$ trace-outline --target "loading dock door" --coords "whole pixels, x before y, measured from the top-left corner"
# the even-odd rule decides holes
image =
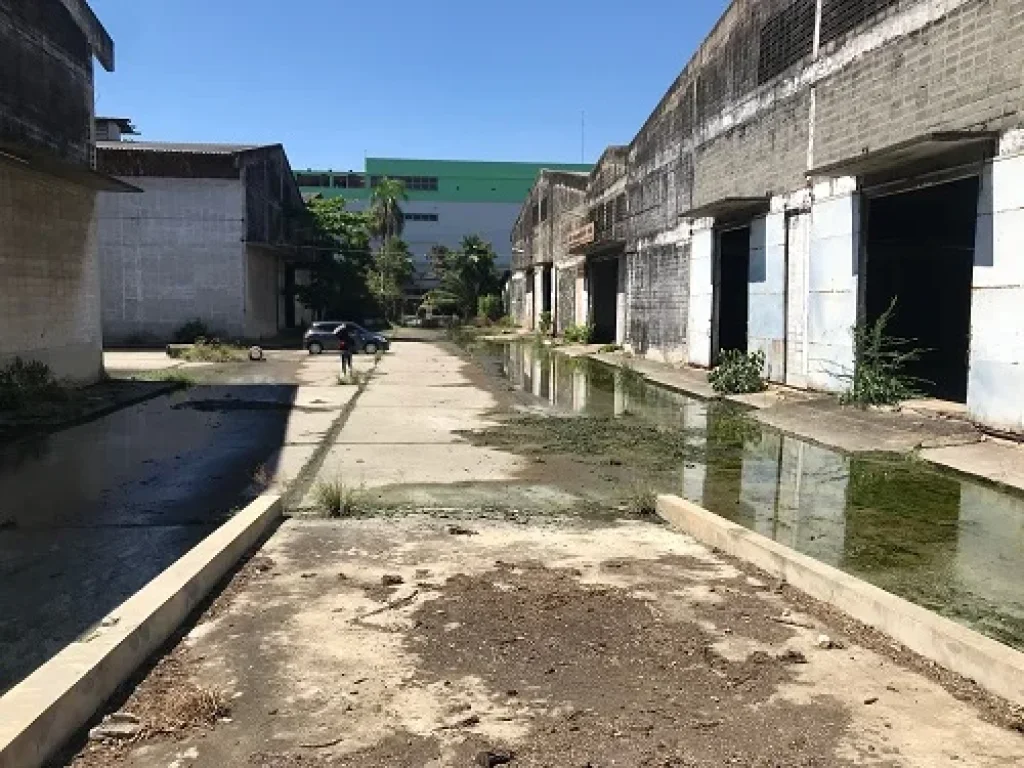
[[[970,336],[971,294],[980,179],[972,177],[952,182],[869,199],[864,302],[865,318],[870,325],[896,300],[895,311],[887,333],[893,337],[911,340],[912,345],[923,350],[920,360],[907,363],[905,373],[920,379],[915,387],[927,396],[966,403]]]
[[[747,227],[720,231],[717,235],[713,272],[714,295],[712,325],[712,365],[718,364],[722,351],[731,350],[747,351],[748,335],[750,250],[751,228]]]

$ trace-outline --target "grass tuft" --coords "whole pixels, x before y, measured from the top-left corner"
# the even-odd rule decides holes
[[[357,514],[360,508],[358,501],[360,494],[359,490],[347,486],[341,478],[336,478],[329,480],[319,480],[313,488],[313,493],[317,508],[326,518],[338,518],[351,516]]]

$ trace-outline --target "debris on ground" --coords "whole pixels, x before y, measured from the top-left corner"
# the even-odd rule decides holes
[[[477,535],[477,532],[469,528],[459,525],[453,525],[448,528],[449,535],[460,536],[472,536]]]
[[[395,574],[384,574],[381,579],[382,586],[386,587],[397,586],[404,583],[404,579],[401,575]]]

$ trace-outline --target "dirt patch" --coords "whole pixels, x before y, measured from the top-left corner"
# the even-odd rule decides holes
[[[494,571],[478,576],[457,575],[447,581],[442,595],[414,615],[419,627],[408,640],[422,658],[422,674],[428,684],[464,676],[477,676],[512,700],[546,712],[536,721],[531,737],[517,751],[515,766],[588,765],[683,766],[853,766],[835,756],[850,717],[840,703],[821,696],[809,707],[771,699],[777,688],[795,677],[789,664],[768,654],[754,654],[744,661],[730,661],[715,650],[713,638],[695,623],[667,619],[651,604],[615,587],[580,585],[574,572],[533,565],[501,565]],[[472,738],[460,747],[459,757],[469,760],[486,744]],[[776,638],[786,638],[785,629],[777,629]]]

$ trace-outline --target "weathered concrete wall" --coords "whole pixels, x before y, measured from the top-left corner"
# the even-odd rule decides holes
[[[46,176],[0,163],[0,305],[0,365],[7,365],[15,356],[47,363],[56,376],[84,382],[96,380],[102,372],[102,346],[100,316],[100,279],[94,218],[95,192]]]
[[[786,223],[784,214],[775,214],[754,220],[751,227],[748,329],[748,351],[763,351],[766,359],[765,372],[769,380],[781,383],[785,382],[786,352],[785,348],[786,288]]]
[[[263,339],[276,335],[283,320],[279,315],[279,299],[283,286],[281,282],[281,266],[279,257],[274,251],[250,245],[245,248],[246,273],[245,337],[249,339]]]
[[[574,265],[564,265],[555,267],[555,332],[559,335],[563,334],[570,325],[576,324],[577,282],[580,270]]]
[[[92,148],[93,84],[92,51],[89,41],[61,0],[0,0],[0,72],[5,73],[0,83],[0,146],[44,155],[77,165],[88,165],[91,161]]]
[[[683,361],[687,359],[687,317],[690,296],[688,264],[690,260],[691,242],[678,244],[642,246],[639,252],[626,254],[624,271],[626,283],[628,328],[625,337],[633,352],[666,361]]]
[[[900,12],[881,19],[873,28],[851,40],[841,40],[823,48],[821,73],[836,72],[822,78],[817,89],[813,165],[820,166],[847,158],[861,150],[889,146],[924,132],[963,129],[1004,129],[1020,125],[1024,102],[1024,46],[1019,45],[1024,32],[1024,6],[1020,0],[928,0],[916,3],[902,2]]]
[[[1024,432],[1024,285],[1024,153],[999,157],[986,168],[982,178],[972,291],[971,350],[968,395],[968,408],[972,418],[998,428]]]
[[[128,181],[145,191],[139,195],[100,194],[98,210],[100,260],[102,265],[103,328],[107,343],[118,343],[137,337],[167,340],[184,323],[198,317],[214,332],[232,337],[246,336],[246,248],[244,244],[244,191],[238,179],[186,179],[133,177]]]

